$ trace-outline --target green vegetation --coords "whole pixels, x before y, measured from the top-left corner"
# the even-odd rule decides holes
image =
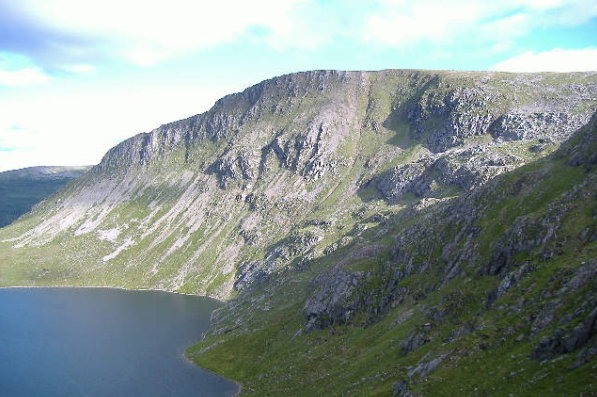
[[[204,341],[188,350],[189,358],[200,365],[243,383],[242,396],[360,395],[369,396],[410,395],[550,395],[595,393],[594,336],[576,346],[540,351],[540,340],[562,345],[585,322],[597,298],[588,280],[595,277],[595,159],[595,129],[583,131],[560,148],[560,143],[588,120],[597,105],[592,89],[597,81],[597,74],[534,74],[386,71],[378,72],[311,72],[276,78],[222,99],[208,112],[134,137],[113,149],[94,170],[70,184],[11,225],[0,230],[0,285],[101,285],[134,288],[155,288],[207,295],[229,301],[215,314],[213,326]]]
[[[270,291],[257,290],[220,311],[214,331],[202,342],[188,350],[187,355],[197,364],[244,383],[241,396],[283,396],[338,395],[391,396],[394,382],[405,380],[414,394],[441,396],[468,395],[490,396],[591,395],[597,392],[597,380],[588,347],[545,360],[532,358],[538,342],[559,328],[570,332],[578,326],[597,301],[594,289],[589,279],[578,289],[560,293],[584,264],[590,260],[596,267],[597,242],[589,243],[581,237],[582,231],[596,226],[590,215],[597,213],[594,182],[597,174],[595,165],[573,166],[566,164],[570,157],[553,156],[496,179],[475,195],[458,200],[465,204],[481,209],[473,222],[483,231],[478,235],[480,259],[461,264],[466,270],[462,276],[445,280],[440,250],[421,261],[433,267],[399,280],[405,295],[388,311],[371,319],[370,310],[367,306],[348,324],[307,332],[303,303],[312,291],[310,275],[296,273],[287,275]],[[549,219],[559,206],[572,207],[562,213],[557,241],[540,244],[517,259],[533,266],[529,273],[494,301],[490,300],[501,277],[484,275],[479,266],[491,260],[499,249],[498,241],[523,219]],[[445,245],[456,231],[448,220],[451,212],[437,207],[428,218],[415,215],[410,228],[436,229],[440,246]],[[358,259],[345,268],[355,271],[379,272],[380,266],[402,267],[384,253],[368,259]],[[331,262],[354,256],[355,248],[322,259],[309,271],[315,274]],[[426,341],[411,351],[404,351],[405,341],[413,334],[423,334]],[[362,288],[369,293],[383,290],[383,272],[382,279],[373,277]],[[359,245],[386,245],[370,229]],[[559,247],[556,255],[545,259],[545,252],[552,244]],[[597,149],[596,140],[583,147],[587,154]],[[535,239],[531,228],[517,240]],[[427,375],[425,366],[434,360],[439,363]],[[446,205],[452,210],[460,205],[457,201]],[[238,329],[238,316],[242,318],[242,328]],[[594,335],[588,345],[596,344]],[[520,266],[513,262],[513,272]],[[420,246],[430,245],[426,239]],[[583,357],[590,357],[584,366]]]

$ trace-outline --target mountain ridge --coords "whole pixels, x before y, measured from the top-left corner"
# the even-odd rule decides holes
[[[27,167],[18,169],[2,171],[0,173],[0,180],[9,179],[19,177],[26,177],[36,179],[68,178],[79,177],[83,173],[89,170],[93,166],[34,166],[32,167]]]
[[[138,134],[124,141],[108,151],[100,163],[110,163],[110,156],[113,152],[116,158],[129,157],[122,155],[122,148],[132,144],[137,148],[140,139],[146,146],[150,141],[152,147],[173,145],[183,143],[187,145],[192,143],[191,139],[181,136],[181,134],[191,135],[194,139],[209,138],[215,129],[224,130],[238,128],[237,124],[244,122],[243,117],[231,117],[223,119],[217,117],[217,112],[237,106],[245,99],[244,107],[255,105],[256,98],[268,88],[285,83],[289,85],[286,89],[292,92],[298,90],[296,83],[293,78],[310,81],[319,79],[324,80],[331,76],[337,77],[343,80],[374,75],[397,73],[415,76],[419,75],[437,77],[443,75],[456,75],[485,76],[485,78],[500,77],[516,77],[524,80],[524,77],[536,78],[542,76],[554,77],[561,76],[568,76],[589,77],[594,76],[596,72],[552,73],[519,73],[470,71],[472,72],[408,69],[387,69],[378,71],[354,71],[324,70],[310,71],[287,74],[265,80],[237,93],[227,95],[216,101],[213,107],[207,111],[181,120],[164,124],[152,131]],[[162,135],[160,144],[154,135]],[[214,134],[213,139],[220,139],[222,135]],[[325,85],[320,85],[317,89],[325,89]],[[204,136],[199,136],[202,131]],[[298,92],[293,92],[294,96]]]
[[[0,230],[0,285],[78,285],[160,289],[207,295],[228,301],[225,308],[214,313],[212,327],[205,340],[187,353],[198,364],[243,383],[242,395],[346,395],[440,395],[509,394],[519,387],[528,395],[538,390],[594,392],[595,383],[590,371],[594,356],[593,291],[587,280],[594,279],[594,238],[595,116],[597,109],[597,72],[520,74],[479,72],[389,70],[377,72],[314,71],[276,77],[221,99],[209,111],[132,137],[108,151],[101,163],[11,226]],[[487,376],[476,376],[473,369],[486,362]],[[528,371],[529,379],[517,378],[518,371]]]
[[[102,282],[95,272],[88,281],[127,286],[132,278],[138,286],[197,292],[223,298],[231,294],[236,277],[235,270],[241,262],[252,263],[266,256],[271,260],[258,262],[259,273],[268,273],[278,266],[280,255],[266,253],[272,231],[287,229],[295,220],[288,212],[310,212],[320,199],[337,200],[334,186],[343,179],[346,191],[336,193],[348,197],[357,193],[378,195],[376,185],[384,198],[393,203],[414,196],[429,202],[473,187],[495,175],[551,151],[563,139],[587,120],[597,79],[595,73],[518,75],[493,72],[473,73],[388,70],[381,72],[308,72],[277,77],[218,100],[212,109],[205,113],[159,127],[151,133],[137,135],[111,149],[87,175],[76,182],[58,206],[45,205],[43,220],[21,234],[8,236],[15,247],[43,246],[64,232],[76,238],[88,237],[89,252],[103,252],[89,256],[88,267],[106,273]],[[216,248],[209,263],[198,256],[214,247],[212,237],[228,224],[224,234],[238,242]],[[116,268],[132,269],[143,256],[144,269],[119,280],[106,263],[116,262]],[[221,209],[244,219],[242,226],[219,218],[217,211]],[[326,233],[317,227],[305,232],[320,243]],[[108,218],[119,216],[116,208],[125,203],[128,221]],[[264,213],[275,202],[274,223],[264,220]],[[528,123],[527,136],[516,136],[517,124]],[[478,153],[468,154],[467,147],[483,149]],[[545,124],[562,133],[544,131]],[[509,108],[516,122],[507,121]],[[182,258],[169,258],[185,250]]]

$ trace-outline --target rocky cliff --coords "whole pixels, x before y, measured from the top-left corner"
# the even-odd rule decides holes
[[[232,300],[213,316],[213,326],[205,341],[189,350],[189,357],[201,365],[244,382],[243,395],[310,395],[451,396],[458,395],[525,396],[548,395],[593,395],[597,388],[594,372],[597,347],[597,115],[560,148],[548,156],[497,177],[466,194],[431,205],[420,203],[389,217],[372,216],[349,233],[358,236],[339,249],[309,261],[309,265],[282,273]]]
[[[559,374],[564,386],[580,378],[585,392],[593,354],[594,321],[590,279],[594,273],[594,115],[597,108],[597,73],[527,74],[392,70],[376,72],[312,71],[273,78],[220,100],[209,111],[136,136],[111,149],[97,166],[15,224],[0,231],[0,285],[101,285],[158,288],[209,295],[230,301],[215,317],[210,337],[189,354],[201,364],[244,382],[246,395],[312,394],[409,395],[453,395],[512,391],[511,385],[531,385],[517,371],[532,371],[535,387],[548,387],[547,378],[569,364],[572,372]],[[494,376],[476,385],[472,371],[480,361],[495,364]],[[514,372],[506,386],[494,380],[508,379],[504,371]],[[541,371],[544,360],[558,360]],[[576,362],[561,356],[577,353]]]
[[[236,287],[244,286],[286,266],[295,258],[319,255],[352,227],[361,221],[349,213],[395,212],[413,201],[442,200],[471,190],[496,176],[549,153],[588,120],[596,105],[597,77],[592,73],[520,75],[513,74],[401,71],[363,72],[316,71],[276,77],[219,100],[208,112],[159,127],[150,133],[140,134],[111,149],[88,175],[41,207],[22,223],[1,233],[3,251],[20,273],[0,278],[0,283],[88,284],[153,287],[199,293],[228,298]],[[57,258],[53,266],[31,260],[30,250],[51,252]],[[322,220],[336,225],[317,225]]]

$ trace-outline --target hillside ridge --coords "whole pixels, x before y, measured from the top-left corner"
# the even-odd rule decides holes
[[[33,167],[29,167],[11,170],[1,171],[0,174],[0,180],[3,180],[15,178],[23,178],[23,177],[35,179],[47,179],[70,178],[74,178],[79,176],[93,167],[91,166],[35,166]]]
[[[110,149],[98,165],[8,227],[0,229],[0,285],[65,285],[152,288],[211,296],[228,302],[215,314],[207,339],[187,352],[194,362],[243,383],[242,395],[378,395],[382,396],[527,395],[595,392],[594,363],[596,246],[595,120],[597,109],[597,72],[519,74],[492,72],[390,70],[375,72],[312,71],[275,77],[219,100],[206,112],[135,136]]]
[[[0,233],[1,248],[15,263],[9,267],[18,273],[2,279],[0,284],[23,283],[110,285],[125,287],[153,287],[227,298],[239,287],[278,271],[290,261],[305,255],[320,255],[333,240],[360,221],[349,212],[395,212],[416,202],[426,206],[473,189],[498,175],[547,154],[586,122],[596,107],[597,73],[523,75],[493,72],[437,72],[390,70],[378,72],[314,71],[276,77],[218,100],[209,111],[135,136],[110,149],[99,164],[53,199],[46,202],[19,224]],[[18,267],[21,260],[29,261],[29,246],[40,252],[48,249],[57,260],[54,270],[41,263]]]

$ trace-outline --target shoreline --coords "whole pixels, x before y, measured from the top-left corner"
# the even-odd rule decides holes
[[[107,286],[81,286],[69,285],[47,286],[16,285],[14,286],[0,286],[0,290],[37,288],[38,289],[44,288],[51,289],[65,288],[78,289],[109,289],[130,292],[143,291],[165,293],[182,295],[187,296],[192,296],[210,299],[219,303],[224,304],[224,302],[209,296],[200,295],[155,288],[131,288]],[[217,376],[236,385],[238,389],[232,397],[237,397],[242,392],[242,383],[228,378],[208,369],[198,365],[189,358],[186,354],[187,347],[182,354],[182,358],[193,366],[201,369]],[[200,343],[204,338],[203,334],[200,340],[195,343]]]
[[[167,293],[189,296],[194,296],[206,298],[211,299],[220,303],[224,304],[225,302],[211,296],[180,292],[163,289],[155,288],[128,288],[124,287],[104,286],[100,286],[94,285],[90,286],[70,285],[15,285],[13,286],[0,286],[0,290],[3,289],[15,289],[38,288],[67,288],[106,289],[110,289],[126,291],[145,291]]]
[[[182,353],[182,358],[183,356],[184,360],[191,364],[192,366],[200,368],[205,371],[224,379],[234,384],[238,387],[238,389],[234,395],[231,397],[235,397],[239,396],[242,390],[242,383],[239,382],[225,377],[213,371],[200,366],[191,360],[186,354],[186,350],[185,348],[185,352]]]

